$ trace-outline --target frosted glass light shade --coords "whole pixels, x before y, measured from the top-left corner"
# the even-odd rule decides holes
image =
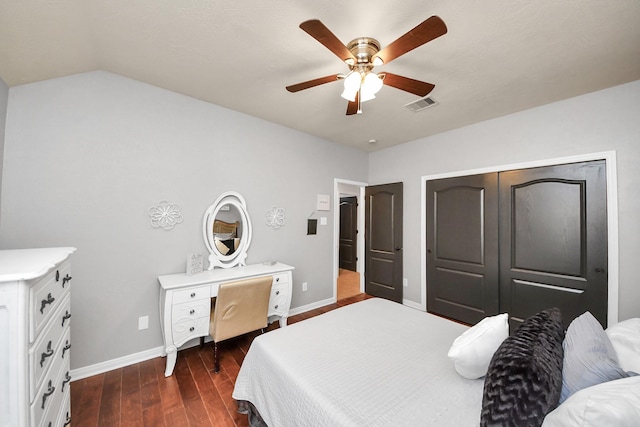
[[[370,72],[365,76],[361,89],[361,103],[375,98],[375,94],[382,88],[383,84],[382,80],[374,73]]]
[[[352,72],[345,78],[344,83],[344,90],[341,96],[349,101],[354,102],[357,93],[360,88],[361,80],[361,76],[359,72]]]

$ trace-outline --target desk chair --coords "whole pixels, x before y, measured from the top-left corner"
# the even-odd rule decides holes
[[[219,373],[219,352],[218,343],[222,341],[264,328],[268,325],[268,307],[272,283],[272,276],[246,279],[233,282],[224,283],[219,286],[217,297],[211,309],[209,332],[214,344],[214,372]]]

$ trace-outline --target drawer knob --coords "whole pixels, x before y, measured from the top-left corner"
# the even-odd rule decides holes
[[[65,345],[63,348],[62,353],[62,358],[64,359],[65,352],[71,348],[71,343],[70,345],[69,340],[66,340]]]
[[[196,314],[195,313],[195,309],[191,309],[189,313],[190,313],[190,315]]]
[[[278,276],[276,279],[276,282],[279,282],[280,278]]]
[[[70,319],[71,315],[68,310],[67,310],[65,314],[62,318],[62,322],[61,326],[64,327],[65,323],[66,320]]]
[[[63,279],[62,284],[63,289],[67,283],[71,281],[72,277],[67,274]]]
[[[194,298],[196,295],[195,291],[194,293],[193,291],[190,295],[191,298]]]
[[[62,383],[62,392],[64,392],[65,385],[69,383],[71,380],[71,378],[69,374],[69,371],[67,371],[65,375],[65,378]]]
[[[44,363],[48,357],[51,357],[54,353],[53,349],[51,348],[52,344],[52,343],[51,339],[48,343],[47,348],[47,350],[41,354],[40,366],[43,367]]]
[[[56,273],[55,278],[56,282],[58,282],[60,277],[60,273],[59,270],[56,270]]]
[[[192,327],[189,328],[189,331],[192,332],[196,329],[192,326]]]
[[[44,409],[47,398],[52,395],[55,391],[55,387],[52,386],[52,380],[49,380],[48,387],[48,391],[43,394],[42,401],[41,409]]]
[[[277,295],[279,295],[280,291],[278,290],[274,293]]]
[[[43,299],[41,302],[41,306],[40,311],[42,315],[44,308],[47,306],[45,305],[52,304],[55,300],[54,296],[53,298],[50,292],[47,297],[47,299]]]
[[[71,424],[71,418],[69,412],[67,412],[66,415],[66,420],[63,426],[67,426],[67,425]]]
[[[275,305],[275,307],[273,308],[278,309],[279,305]]]

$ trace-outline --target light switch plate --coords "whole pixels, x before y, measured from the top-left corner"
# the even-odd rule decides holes
[[[327,225],[327,217],[321,217],[320,220],[320,225]]]

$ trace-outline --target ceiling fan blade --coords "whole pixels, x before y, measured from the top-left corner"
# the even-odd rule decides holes
[[[339,80],[339,75],[337,74],[328,76],[322,77],[308,81],[288,86],[285,88],[290,92],[296,92],[313,87],[323,84],[333,82]]]
[[[349,101],[347,107],[346,115],[352,115],[357,114],[358,110],[359,100],[359,92],[358,92],[354,101]]]
[[[318,41],[342,60],[353,59],[355,62],[355,58],[353,55],[341,41],[319,20],[315,19],[313,20],[309,20],[301,23],[299,27]]]
[[[380,51],[373,57],[382,59],[385,64],[406,53],[430,41],[447,33],[447,28],[443,20],[437,16],[432,16],[424,21]]]
[[[386,85],[423,97],[429,94],[434,89],[435,85],[406,77],[385,72],[383,82]]]

